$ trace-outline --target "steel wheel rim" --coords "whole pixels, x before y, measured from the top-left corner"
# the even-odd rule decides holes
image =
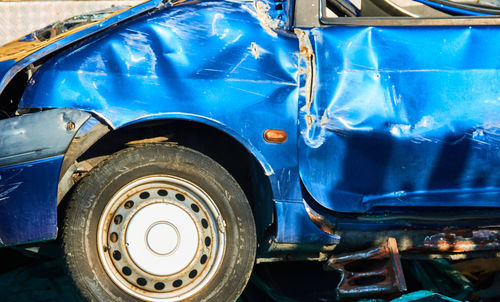
[[[97,236],[99,257],[108,276],[122,290],[133,296],[146,301],[177,301],[185,299],[199,292],[212,280],[222,261],[226,245],[225,224],[216,205],[207,193],[189,181],[173,176],[155,175],[134,180],[119,190],[110,200],[103,211],[98,225]],[[168,243],[158,238],[170,238]],[[150,261],[151,256],[159,261]],[[177,237],[177,242],[169,242]]]

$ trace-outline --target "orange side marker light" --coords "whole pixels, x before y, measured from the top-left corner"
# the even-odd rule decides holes
[[[269,143],[282,143],[286,141],[287,137],[286,132],[282,130],[268,129],[264,132],[264,140]]]

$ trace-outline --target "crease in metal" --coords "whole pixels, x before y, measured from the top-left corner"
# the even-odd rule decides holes
[[[303,103],[304,118],[299,119],[302,138],[299,142],[299,158],[301,179],[313,198],[326,208],[339,212],[353,213],[368,213],[378,208],[389,210],[395,207],[497,207],[500,196],[500,179],[493,166],[500,164],[500,94],[498,61],[495,54],[500,52],[500,44],[490,42],[488,37],[500,34],[499,28],[494,26],[388,27],[362,27],[333,26],[309,30],[309,39],[314,49],[316,65],[314,95]]]

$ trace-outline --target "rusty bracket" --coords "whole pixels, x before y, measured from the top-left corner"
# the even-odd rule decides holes
[[[373,295],[387,295],[406,292],[407,288],[400,260],[396,239],[390,237],[386,243],[379,247],[353,253],[337,255],[330,257],[326,264],[326,269],[339,271],[341,274],[341,280],[337,287],[337,295],[341,298],[359,297]]]

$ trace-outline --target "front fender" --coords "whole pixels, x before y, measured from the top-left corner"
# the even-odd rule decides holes
[[[20,107],[70,107],[93,112],[114,129],[151,117],[180,115],[194,119],[200,118],[236,138],[246,146],[260,161],[270,178],[275,199],[301,199],[298,177],[296,145],[297,131],[298,68],[297,61],[299,47],[296,37],[290,33],[273,31],[267,21],[262,19],[263,7],[251,2],[213,1],[193,2],[177,6],[166,7],[119,25],[105,34],[76,49],[68,49],[43,64],[30,81],[20,103]],[[282,144],[270,144],[264,141],[263,134],[266,129],[281,129],[288,134],[289,139]]]
[[[0,246],[51,239],[55,238],[57,234],[57,193],[60,169],[65,152],[79,129],[90,117],[89,113],[73,109],[54,109],[6,119],[0,120],[0,180]]]

